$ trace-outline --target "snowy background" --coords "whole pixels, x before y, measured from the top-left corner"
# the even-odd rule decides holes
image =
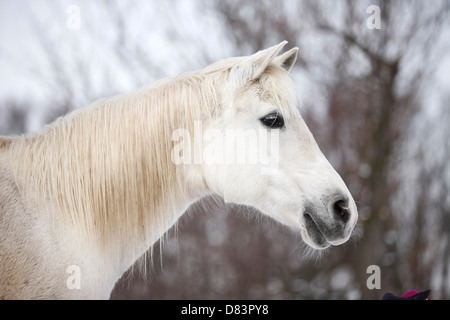
[[[169,77],[185,71],[199,69],[219,59],[239,55],[247,55],[285,40],[289,41],[287,49],[297,45],[300,49],[297,63],[292,72],[301,106],[301,112],[323,152],[347,183],[359,207],[361,237],[342,246],[330,250],[318,261],[304,259],[300,236],[268,219],[260,220],[232,208],[218,212],[195,207],[183,217],[176,232],[171,232],[162,252],[154,255],[153,267],[144,276],[136,272],[125,275],[112,294],[112,298],[183,299],[378,299],[387,291],[398,294],[411,289],[432,289],[431,299],[450,299],[450,136],[450,1],[384,1],[366,0],[280,1],[258,0],[84,1],[0,0],[0,134],[20,134],[36,131],[59,116],[90,103],[99,98],[136,89],[163,77]],[[370,290],[366,285],[369,265],[379,265],[381,272],[381,289]],[[369,29],[366,24],[370,14],[365,11],[371,4],[381,7],[381,29]]]

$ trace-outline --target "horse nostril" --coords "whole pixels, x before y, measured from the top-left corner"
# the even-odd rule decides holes
[[[350,213],[348,205],[348,201],[343,200],[339,200],[334,203],[333,208],[335,214],[337,218],[341,220],[346,224],[350,217]]]

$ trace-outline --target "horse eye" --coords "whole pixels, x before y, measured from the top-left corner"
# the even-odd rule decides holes
[[[285,125],[283,117],[279,113],[275,112],[273,112],[261,118],[260,119],[263,125],[269,128],[281,128]]]

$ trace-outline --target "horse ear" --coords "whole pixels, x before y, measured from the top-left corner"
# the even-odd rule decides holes
[[[298,50],[300,50],[296,47],[294,48],[275,58],[274,58],[272,62],[280,66],[287,71],[291,71],[290,70],[294,64],[297,58]]]
[[[259,77],[265,70],[269,64],[284,46],[286,45],[287,41],[284,41],[279,44],[264,50],[259,51],[252,55],[247,57],[239,63],[231,68],[230,73],[231,77],[236,80],[240,84],[242,84],[255,79]]]

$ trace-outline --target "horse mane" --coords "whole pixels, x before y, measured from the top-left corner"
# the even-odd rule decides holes
[[[205,121],[219,110],[215,81],[221,75],[197,72],[182,75],[133,92],[97,101],[85,108],[76,110],[48,125],[39,133],[27,136],[17,142],[11,152],[11,161],[18,185],[25,199],[34,198],[37,206],[41,211],[53,208],[69,222],[73,223],[91,240],[96,239],[105,245],[113,237],[130,241],[130,236],[142,239],[154,234],[162,234],[167,206],[174,203],[180,167],[173,164],[170,153],[173,146],[171,139],[173,130],[177,128],[192,129],[194,120]]]
[[[13,138],[0,136],[0,149],[7,149],[12,142],[13,142]]]

